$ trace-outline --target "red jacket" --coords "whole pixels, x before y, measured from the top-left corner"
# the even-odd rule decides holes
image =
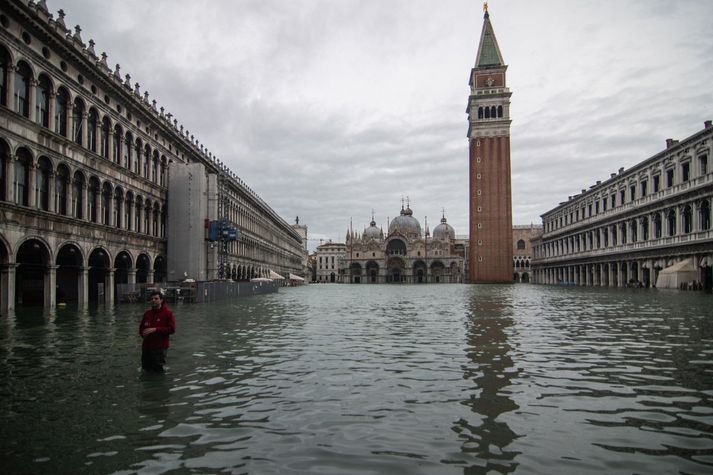
[[[167,307],[165,303],[162,303],[162,307],[157,310],[150,309],[145,312],[139,328],[139,335],[142,336],[143,329],[155,327],[156,331],[144,337],[142,347],[149,350],[166,349],[169,347],[169,335],[175,333],[175,320],[171,310]]]

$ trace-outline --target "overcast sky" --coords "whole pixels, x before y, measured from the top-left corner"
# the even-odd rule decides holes
[[[290,224],[297,217],[309,228],[310,250],[323,238],[343,242],[351,218],[355,230],[364,230],[374,209],[376,224],[387,228],[387,219],[399,215],[402,197],[408,197],[415,217],[432,228],[439,223],[442,208],[458,235],[468,234],[468,164],[467,123],[468,77],[475,60],[483,19],[482,2],[457,0],[47,0],[51,12],[64,8],[68,27],[81,24],[83,40],[95,39],[97,53],[108,52],[110,66],[120,63],[122,75],[126,73],[237,174]],[[508,69],[508,83],[511,90],[512,198],[514,224],[541,223],[540,215],[623,166],[628,168],[663,149],[666,137],[682,139],[703,128],[703,121],[713,117],[713,0],[611,0],[491,0],[490,18]]]

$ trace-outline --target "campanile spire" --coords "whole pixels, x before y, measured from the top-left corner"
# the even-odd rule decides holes
[[[510,144],[510,100],[511,94],[506,82],[506,67],[492,25],[486,1],[484,5],[484,20],[474,66],[471,71],[469,82],[470,92],[467,110],[468,120],[470,195],[470,222],[469,279],[471,283],[500,282],[513,282],[512,265],[513,261]]]

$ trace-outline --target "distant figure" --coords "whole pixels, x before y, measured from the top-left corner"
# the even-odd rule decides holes
[[[175,333],[175,320],[171,311],[165,304],[162,293],[157,290],[153,290],[150,295],[151,307],[145,312],[139,329],[139,334],[143,338],[142,349],[142,367],[145,371],[152,372],[163,372],[167,351],[169,347],[169,335]]]

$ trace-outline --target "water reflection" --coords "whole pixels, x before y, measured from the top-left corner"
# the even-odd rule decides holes
[[[518,436],[499,415],[517,410],[519,406],[510,398],[508,391],[512,378],[517,377],[519,372],[515,367],[511,355],[511,346],[508,340],[508,331],[513,325],[512,304],[509,287],[499,287],[497,292],[485,292],[482,287],[473,287],[469,296],[466,327],[467,357],[470,363],[463,367],[463,378],[474,383],[472,395],[462,403],[471,408],[473,415],[471,420],[460,419],[456,423],[455,429],[463,441],[462,452],[477,456],[477,462],[463,470],[467,474],[490,473],[494,471],[501,473],[511,473],[516,469],[518,452],[508,448]]]
[[[0,453],[4,473],[291,473],[388,474],[571,473],[710,473],[713,466],[713,329],[709,295],[669,293],[635,289],[567,289],[530,286],[333,286],[288,289],[276,295],[208,305],[176,305],[177,332],[172,339],[166,375],[142,375],[140,368],[141,340],[136,333],[144,307],[137,305],[0,318]]]

